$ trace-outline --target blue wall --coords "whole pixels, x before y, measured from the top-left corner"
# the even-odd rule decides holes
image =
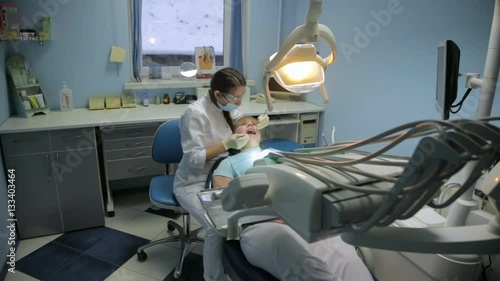
[[[437,50],[438,43],[447,39],[455,41],[461,50],[460,72],[483,72],[493,13],[494,1],[490,0],[477,2],[464,0],[433,1],[429,0],[413,1],[374,0],[368,1],[325,1],[323,12],[319,22],[328,26],[335,35],[338,54],[336,62],[327,69],[326,87],[331,101],[327,104],[321,131],[330,137],[332,125],[336,125],[336,140],[348,140],[365,138],[401,124],[411,121],[429,118],[438,119],[439,115],[435,108],[435,97]],[[461,117],[475,118],[479,90],[473,90],[460,113]],[[303,24],[310,1],[297,1],[297,23]],[[380,24],[373,15],[388,12],[388,5],[396,5],[390,18]],[[465,92],[465,78],[459,78],[458,100]],[[321,100],[319,93],[307,95],[307,100],[320,104]],[[496,97],[492,114],[500,115],[500,97]],[[320,46],[320,52],[324,56],[328,50],[323,42]],[[360,29],[368,39],[362,42]],[[372,34],[367,36],[366,28],[371,28]],[[357,51],[349,55],[348,49]]]
[[[51,108],[58,109],[59,105],[58,93],[61,88],[61,81],[66,81],[73,94],[75,107],[88,107],[88,97],[105,94],[122,93],[124,82],[129,82],[131,77],[128,8],[128,1],[122,0],[111,1],[91,0],[82,1],[58,0],[43,1],[35,0],[17,0],[17,4],[25,26],[39,24],[39,16],[50,16],[52,23],[52,40],[41,46],[33,42],[12,45],[11,51],[21,53],[27,57],[37,76]],[[118,70],[115,63],[109,63],[110,48],[115,45],[127,50],[126,61],[118,65]],[[113,19],[113,9],[115,9],[116,20]]]
[[[279,4],[280,0],[251,0],[250,22],[250,26],[249,30],[250,34],[249,59],[249,65],[247,66],[247,79],[255,80],[256,84],[255,91],[260,92],[262,88],[261,84],[262,80],[264,64],[268,61],[270,55],[278,51],[278,42],[277,38],[278,34],[279,18]]]

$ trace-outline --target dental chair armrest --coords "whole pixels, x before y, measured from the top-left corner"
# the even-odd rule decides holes
[[[235,239],[239,239],[240,234],[242,230],[242,223],[238,221],[241,218],[251,216],[276,216],[275,212],[267,206],[262,206],[254,208],[241,210],[233,212],[228,216],[227,221],[227,230],[226,236],[228,240]],[[225,230],[220,230],[223,231]]]
[[[262,206],[266,206],[269,202],[265,198],[269,186],[269,182],[266,174],[262,173],[256,173],[254,174],[244,175],[234,179],[229,183],[229,186],[222,191],[221,196],[223,210],[228,211],[232,211]]]

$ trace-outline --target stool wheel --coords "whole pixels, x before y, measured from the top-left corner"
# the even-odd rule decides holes
[[[137,253],[137,257],[140,262],[142,262],[146,260],[147,259],[147,255],[144,251],[140,251],[142,252]]]
[[[175,226],[169,221],[167,224],[167,228],[169,232],[170,230],[170,232],[176,230]]]

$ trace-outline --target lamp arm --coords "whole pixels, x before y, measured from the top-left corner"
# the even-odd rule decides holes
[[[265,71],[263,77],[263,90],[265,94],[265,97],[267,108],[269,112],[273,111],[272,98],[270,94],[269,85],[270,78],[271,76],[270,72]]]
[[[306,16],[306,24],[317,24],[318,22],[319,17],[321,14],[324,0],[310,0],[309,8],[308,12]]]
[[[308,12],[306,16],[305,26],[307,30],[307,36],[306,38],[308,42],[317,42],[319,35],[319,29],[318,20],[320,15],[321,15],[323,4],[323,0],[310,0],[310,3]]]
[[[327,44],[328,44],[331,50],[331,52],[329,56],[324,59],[323,65],[326,66],[334,62],[336,58],[336,44],[334,36],[330,29],[326,26],[321,24],[319,26],[319,37],[325,40]]]

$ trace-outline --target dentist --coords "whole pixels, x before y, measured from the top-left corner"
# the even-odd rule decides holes
[[[248,142],[249,138],[247,134],[234,134],[234,122],[244,115],[237,109],[245,92],[246,81],[243,75],[234,68],[223,68],[215,73],[210,83],[209,95],[202,97],[190,105],[181,117],[180,122],[181,139],[183,152],[183,157],[176,172],[174,184],[174,193],[180,205],[190,213],[203,227],[206,231],[203,254],[204,279],[208,281],[226,280],[221,260],[222,254],[222,237],[210,225],[204,218],[205,211],[197,197],[196,193],[204,189],[206,178],[214,162],[221,156],[227,156],[227,151],[231,149],[240,149]],[[270,118],[266,115],[261,115],[259,119],[259,127],[264,127],[268,125]]]

